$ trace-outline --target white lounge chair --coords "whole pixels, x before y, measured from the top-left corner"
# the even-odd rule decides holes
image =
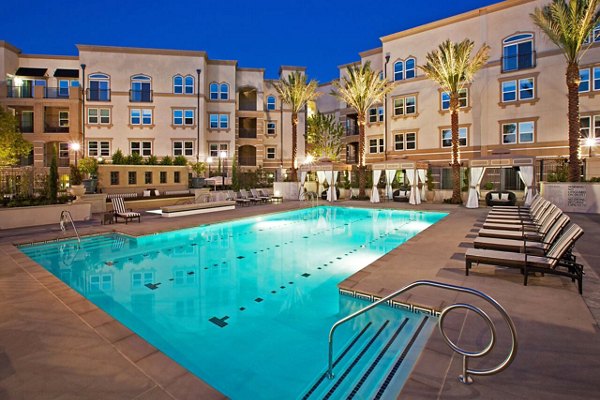
[[[122,197],[111,198],[113,208],[113,212],[115,216],[115,222],[118,222],[119,217],[124,219],[127,225],[128,221],[137,218],[139,223],[141,222],[141,214],[137,212],[134,212],[130,209],[125,209],[124,201]]]

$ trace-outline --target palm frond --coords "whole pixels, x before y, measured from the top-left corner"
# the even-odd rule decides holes
[[[279,80],[274,83],[275,88],[284,103],[290,105],[293,113],[299,113],[303,109],[307,102],[316,99],[321,93],[317,92],[318,82],[314,80],[307,82],[307,78],[302,72],[294,71],[288,75],[286,79]]]

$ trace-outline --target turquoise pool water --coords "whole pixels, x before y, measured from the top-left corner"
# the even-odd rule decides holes
[[[325,369],[327,360],[327,334],[332,324],[360,306],[359,301],[338,295],[338,283],[444,217],[446,213],[433,213],[334,207],[322,206],[135,238],[116,234],[83,238],[79,250],[74,240],[21,247],[22,251],[91,301],[227,396],[234,399],[286,399],[300,397]],[[363,318],[337,331],[336,338],[341,347],[364,322]],[[369,319],[388,318],[399,311],[380,307]]]

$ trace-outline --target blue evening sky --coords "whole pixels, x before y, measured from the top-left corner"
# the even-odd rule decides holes
[[[498,0],[430,0],[418,1],[396,0],[257,0],[253,1],[231,0],[157,0],[153,1],[107,0],[102,1],[86,0],[27,1],[26,12],[6,12],[0,24],[0,40],[5,40],[28,54],[77,55],[76,44],[195,50],[207,51],[209,58],[237,60],[242,67],[265,67],[267,78],[276,78],[280,64],[306,66],[309,77],[325,82],[338,76],[337,66],[358,60],[358,52],[380,46],[379,37],[498,2]]]

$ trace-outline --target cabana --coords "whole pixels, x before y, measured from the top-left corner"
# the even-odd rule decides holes
[[[479,194],[480,184],[486,168],[518,168],[518,174],[525,187],[525,197],[524,201],[525,205],[529,205],[533,199],[534,189],[534,175],[535,157],[529,156],[512,156],[508,153],[498,153],[495,155],[469,160],[468,165],[470,169],[468,199],[466,205],[467,208],[479,208]]]
[[[299,166],[300,178],[300,193],[302,193],[308,172],[316,172],[320,185],[328,181],[329,187],[327,194],[327,201],[332,202],[337,200],[337,196],[335,188],[335,184],[338,178],[339,172],[346,171],[351,171],[351,166],[347,164],[324,158],[316,162]],[[317,194],[320,195],[320,186]]]
[[[428,163],[424,162],[403,160],[389,160],[385,162],[372,164],[371,167],[373,175],[373,187],[370,202],[375,203],[380,202],[377,186],[382,173],[385,171],[386,181],[386,194],[389,199],[393,199],[392,181],[397,171],[405,170],[406,175],[409,181],[410,187],[409,204],[421,204],[421,198],[425,196],[425,186]],[[419,181],[424,185],[419,193],[418,186]]]

